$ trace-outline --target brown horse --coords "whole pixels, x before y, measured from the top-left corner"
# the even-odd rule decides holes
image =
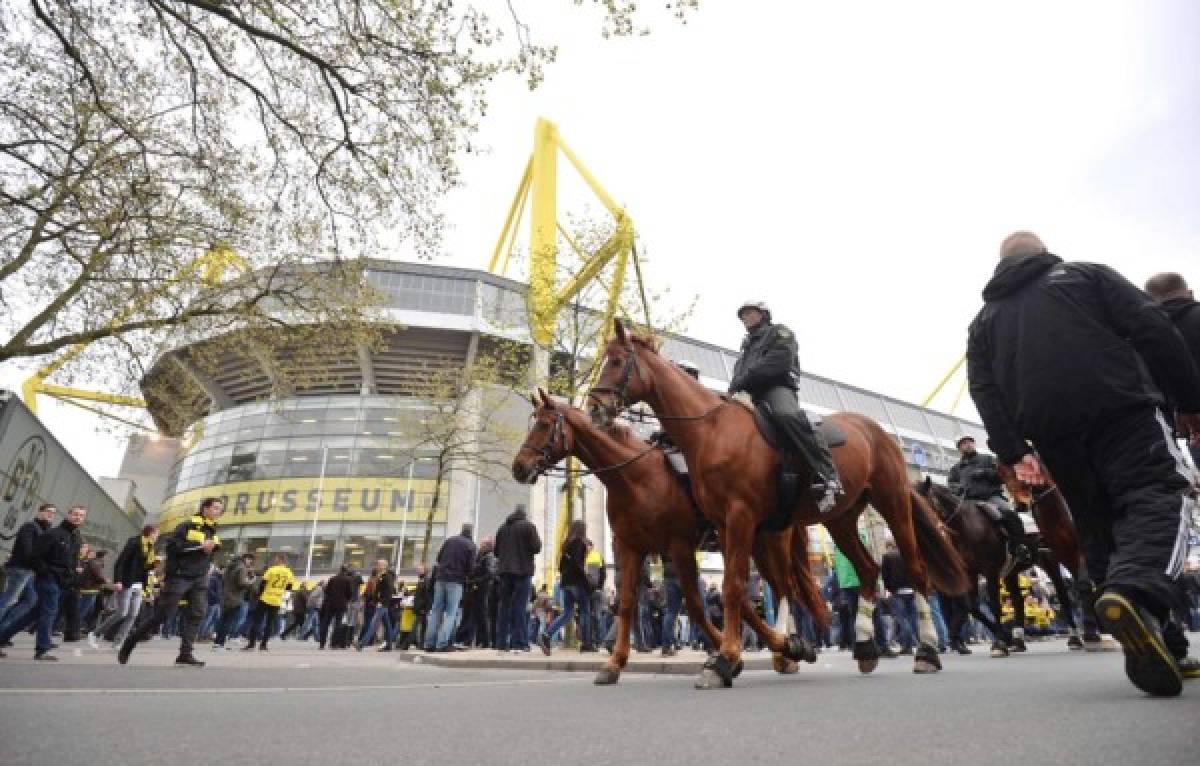
[[[630,627],[637,601],[636,590],[645,556],[654,553],[669,555],[677,566],[688,614],[716,647],[722,639],[707,617],[697,585],[698,575],[694,554],[700,540],[700,524],[691,495],[679,477],[668,467],[664,451],[636,438],[624,425],[601,429],[592,424],[586,413],[569,405],[557,403],[540,390],[540,404],[535,401],[534,421],[511,467],[514,479],[527,484],[571,454],[580,459],[607,488],[606,512],[613,531],[618,566],[621,577],[615,648],[610,659],[596,677],[595,684],[615,684],[628,659]],[[804,604],[822,627],[828,623],[827,609],[812,578],[807,559],[807,528],[797,527],[784,534],[759,536],[755,543],[755,559],[775,594],[784,595]],[[769,643],[775,635],[746,601],[741,612],[772,650],[775,669],[782,673],[796,672],[796,660],[815,661],[815,651],[796,635],[781,643]]]
[[[1057,565],[1061,564],[1071,575],[1075,589],[1074,593],[1083,614],[1083,638],[1081,643],[1075,633],[1077,628],[1069,601],[1062,600],[1063,589],[1059,590],[1060,596],[1072,634],[1069,644],[1070,649],[1088,648],[1098,650],[1102,649],[1102,640],[1092,606],[1096,596],[1092,580],[1087,570],[1081,544],[1067,503],[1047,469],[1043,470],[1050,482],[1046,487],[1035,488],[1020,481],[1011,466],[999,464],[999,474],[1009,494],[1019,506],[1029,508],[1038,527],[1041,543],[1048,549],[1049,559],[1053,564],[1052,569],[1047,569],[1058,590],[1060,574]]]
[[[741,652],[740,621],[735,618],[744,600],[751,551],[757,530],[777,512],[776,481],[782,457],[761,435],[751,411],[713,393],[657,353],[652,341],[628,335],[618,319],[615,337],[606,344],[599,382],[590,392],[592,420],[607,427],[621,410],[638,401],[650,404],[662,426],[687,458],[695,496],[702,512],[716,525],[722,535],[725,560],[723,591],[726,619],[719,653],[710,659],[697,682],[697,688],[730,687]],[[931,511],[910,485],[903,455],[897,443],[872,419],[853,413],[840,413],[830,417],[847,435],[846,443],[832,450],[846,493],[832,512],[820,515],[813,497],[801,497],[791,509],[784,509],[794,526],[823,522],[860,577],[861,586],[854,651],[861,672],[870,672],[877,666],[879,653],[873,638],[872,621],[879,567],[857,535],[857,520],[869,501],[889,525],[916,593],[920,645],[913,670],[921,674],[941,670],[927,596],[931,583],[946,594],[965,592],[967,584],[963,562],[948,540],[944,538]]]

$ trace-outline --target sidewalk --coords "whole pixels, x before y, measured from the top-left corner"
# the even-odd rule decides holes
[[[556,648],[550,656],[545,656],[538,647],[529,652],[502,652],[492,649],[478,649],[441,653],[432,653],[416,650],[398,651],[398,658],[403,662],[447,668],[475,669],[539,670],[569,672],[596,672],[606,665],[609,658],[608,652],[581,653],[577,650]],[[706,652],[683,649],[676,656],[664,658],[659,652],[641,653],[632,650],[623,673],[674,674],[689,675],[698,674],[707,657]],[[743,653],[744,670],[772,670],[771,653],[764,651]]]

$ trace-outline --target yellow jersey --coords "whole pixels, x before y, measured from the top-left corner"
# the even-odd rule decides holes
[[[263,576],[263,587],[260,599],[265,604],[276,607],[280,606],[284,591],[297,584],[291,569],[284,565],[274,565],[266,570]]]

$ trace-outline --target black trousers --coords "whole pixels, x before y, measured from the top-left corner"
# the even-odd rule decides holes
[[[1102,417],[1090,430],[1073,439],[1049,445],[1038,445],[1039,451],[1071,509],[1084,549],[1088,572],[1100,589],[1114,589],[1127,595],[1163,619],[1178,604],[1180,592],[1176,583],[1186,560],[1189,525],[1195,503],[1191,494],[1191,473],[1161,414],[1154,408],[1144,407]]]
[[[329,636],[330,630],[340,623],[345,614],[345,606],[339,609],[327,608],[323,606],[319,613],[319,644],[321,648],[325,647]]]
[[[258,641],[261,648],[265,649],[276,625],[279,609],[279,605],[270,605],[258,599],[251,608],[248,619],[250,625],[247,640],[247,647],[251,647]]]
[[[799,405],[797,393],[786,386],[774,386],[754,398],[756,403],[765,402],[769,408],[773,422],[781,432],[791,451],[799,455],[820,480],[833,479],[837,474],[830,450],[820,432],[814,429],[805,412]]]
[[[180,638],[180,656],[192,655],[196,635],[207,609],[207,593],[208,573],[196,577],[168,576],[156,599],[153,615],[133,630],[128,640],[139,642],[144,641],[159,630],[161,626],[171,620],[180,608],[179,601],[187,600],[186,610],[181,621]]]

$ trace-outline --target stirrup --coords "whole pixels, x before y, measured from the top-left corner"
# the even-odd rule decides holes
[[[844,494],[844,490],[838,479],[833,479],[819,482],[813,485],[813,490],[819,494],[817,502],[817,506],[819,513],[823,515],[831,512],[836,508],[839,498]]]

